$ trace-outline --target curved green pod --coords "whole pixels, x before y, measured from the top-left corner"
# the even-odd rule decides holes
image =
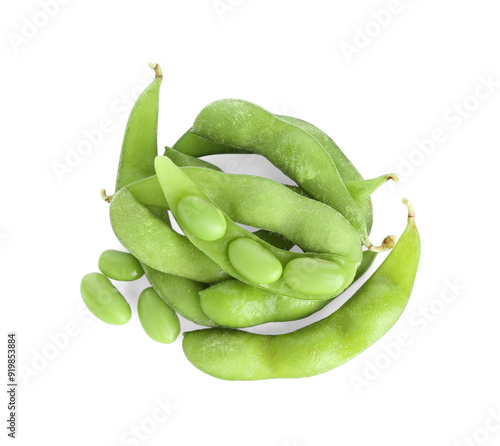
[[[160,271],[185,277],[202,282],[215,283],[230,277],[212,260],[197,248],[185,237],[177,233],[163,221],[157,218],[134,198],[127,188],[123,188],[114,195],[110,207],[110,217],[113,230],[118,239],[140,262]]]
[[[232,220],[236,222],[280,234],[298,246],[304,251],[332,253],[357,263],[361,262],[361,244],[358,235],[347,220],[336,210],[322,203],[299,194],[278,182],[258,176],[231,174],[193,167],[185,167],[181,169],[199,188],[212,201]],[[169,207],[157,178],[151,177],[128,186],[129,190],[141,204]]]
[[[183,317],[199,325],[213,327],[218,325],[205,315],[200,304],[200,294],[208,285],[204,283],[158,271],[144,264],[143,266],[146,276],[151,285],[161,298],[174,310]]]
[[[350,194],[356,186],[356,183],[363,184],[363,178],[359,172],[331,138],[318,128],[309,122],[293,117],[281,115],[276,115],[281,119],[299,127],[303,130],[308,133],[320,143],[333,160],[340,176],[345,184]],[[177,152],[189,153],[195,157],[207,155],[227,153],[250,153],[250,151],[232,147],[222,144],[217,143],[201,136],[196,135],[189,130],[178,140],[174,146]],[[362,213],[368,233],[371,231],[373,220],[373,211],[371,201],[369,197],[363,198],[357,194],[351,195]],[[350,191],[348,183],[353,183]],[[362,189],[366,192],[368,184]],[[300,192],[300,188],[296,188],[296,192]]]
[[[84,276],[81,282],[80,290],[84,302],[88,309],[98,318],[104,322],[114,325],[122,325],[128,322],[131,317],[131,310],[129,305],[121,293],[116,289],[108,278],[100,273],[91,273]]]
[[[412,290],[418,266],[420,254],[420,239],[414,220],[413,209],[409,206],[408,226],[399,240],[382,264],[357,292],[338,310],[324,319],[296,331],[281,335],[260,335],[228,328],[217,328],[192,331],[185,334],[183,342],[183,349],[189,361],[205,373],[225,380],[255,380],[277,378],[297,378],[311,376],[326,372],[350,360],[380,339],[398,320],[406,306]]]
[[[313,137],[323,146],[334,162],[341,178],[344,183],[356,181],[363,181],[363,177],[334,141],[326,134],[321,130],[309,122],[289,116],[279,115],[280,118],[293,124],[301,128]],[[363,216],[368,234],[370,233],[373,222],[373,206],[370,198],[359,200],[353,197]]]
[[[114,250],[106,250],[100,256],[98,264],[99,269],[103,274],[112,279],[120,281],[133,281],[138,279],[144,275],[144,272],[140,263],[132,254],[125,252]]]
[[[157,133],[159,102],[159,91],[163,76],[160,67],[157,65],[150,64],[150,66],[155,72],[155,77],[151,84],[143,91],[136,101],[132,109],[128,120],[122,145],[120,158],[116,182],[115,191],[119,191],[123,187],[133,182],[149,176],[154,175],[154,158],[158,155],[157,142]]]
[[[252,283],[231,264],[227,252],[229,244],[238,238],[248,238],[259,243],[277,257],[284,268],[292,260],[305,257],[313,257],[335,262],[341,266],[345,272],[345,281],[338,290],[331,291],[326,295],[314,296],[318,299],[325,299],[338,294],[351,283],[360,262],[361,253],[358,261],[352,261],[348,256],[344,257],[338,255],[323,253],[300,253],[280,250],[266,243],[251,233],[239,226],[225,215],[227,223],[227,229],[224,237],[214,241],[205,241],[193,236],[179,220],[178,215],[178,204],[181,199],[189,194],[210,202],[209,198],[205,195],[191,179],[167,157],[156,157],[155,166],[158,179],[174,216],[184,232],[191,242],[216,262],[233,277],[249,284],[299,298],[312,298],[296,290],[290,286],[281,278],[272,283],[264,284]],[[351,249],[348,254],[353,254]]]
[[[200,291],[200,302],[202,311],[213,321],[222,326],[234,328],[241,328],[250,327],[270,322],[280,322],[297,320],[312,315],[326,306],[332,300],[313,300],[299,299],[275,293],[259,288],[251,286],[237,280],[232,279],[211,286]],[[377,256],[374,252],[367,250],[363,252],[363,259],[356,273],[353,283],[363,276],[368,270]]]
[[[160,343],[169,344],[175,341],[180,333],[180,324],[178,316],[156,292],[153,288],[146,288],[140,295],[137,303],[139,319],[144,330],[150,338]]]
[[[363,214],[348,192],[332,158],[317,139],[297,125],[279,117],[250,102],[232,99],[214,101],[204,108],[195,120],[190,132],[221,145],[243,149],[263,155],[317,200],[324,202],[333,207],[346,217],[357,231],[364,244],[370,249],[377,249],[368,241],[368,233]],[[204,155],[197,152],[193,153],[191,147],[178,143],[174,148],[188,154],[197,156]]]

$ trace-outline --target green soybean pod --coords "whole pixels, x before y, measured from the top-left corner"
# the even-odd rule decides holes
[[[180,332],[180,324],[179,319],[175,311],[167,305],[156,292],[153,288],[147,288],[140,294],[138,302],[138,312],[140,321],[143,328],[150,338],[160,343],[168,344],[174,342],[177,338]]]
[[[281,234],[305,251],[316,252],[328,252],[343,257],[357,263],[361,262],[361,245],[358,235],[347,220],[333,208],[297,193],[280,183],[263,177],[248,175],[231,174],[193,167],[185,167],[180,169],[225,213],[236,222]],[[152,177],[127,186],[138,202],[148,205],[168,206],[160,185],[156,177]]]
[[[255,380],[277,378],[297,378],[311,376],[326,372],[350,360],[380,339],[396,322],[404,311],[411,293],[417,272],[420,254],[420,239],[414,220],[413,209],[406,200],[408,207],[408,224],[402,236],[382,264],[355,294],[338,310],[324,319],[293,332],[281,335],[262,335],[226,328],[216,328],[193,331],[185,333],[183,344],[184,352],[191,363],[204,372],[215,377],[228,380]]]
[[[158,155],[157,142],[157,132],[159,101],[159,91],[163,76],[159,65],[150,64],[150,66],[155,72],[155,77],[151,84],[143,91],[136,101],[132,109],[128,120],[122,145],[115,189],[117,192],[123,187],[133,182],[149,176],[154,175],[154,158]]]
[[[234,328],[241,328],[250,327],[270,322],[280,322],[297,320],[310,316],[325,307],[332,300],[314,300],[298,299],[248,285],[235,279],[216,284],[200,291],[200,302],[202,311],[213,321],[222,326]],[[377,254],[366,249],[363,253],[363,259],[356,273],[354,282],[363,276],[372,264]]]
[[[83,277],[80,288],[82,297],[85,304],[92,313],[98,318],[104,322],[114,325],[122,325],[129,321],[131,316],[131,310],[129,305],[126,301],[121,293],[116,289],[108,278],[102,274],[98,273],[90,273]]]
[[[200,292],[204,290],[208,285],[203,283],[159,271],[145,265],[143,266],[146,276],[151,285],[162,299],[181,316],[199,325],[213,327],[218,325],[207,317],[201,308],[200,301]]]
[[[197,248],[185,237],[174,231],[166,222],[159,219],[138,202],[126,188],[122,188],[119,192],[114,195],[110,207],[110,219],[114,233],[123,246],[142,263],[160,271],[185,277],[202,282],[214,283],[230,278],[218,265]]]
[[[319,253],[305,254],[280,250],[264,242],[254,235],[237,225],[225,215],[227,227],[226,232],[222,238],[214,241],[203,241],[191,233],[187,229],[178,218],[178,204],[185,196],[196,196],[210,203],[209,199],[187,175],[170,160],[166,157],[157,157],[155,164],[157,175],[170,207],[171,211],[184,232],[191,242],[215,261],[227,272],[232,276],[249,284],[276,291],[280,293],[301,298],[308,298],[302,293],[290,286],[281,278],[271,283],[254,283],[246,274],[242,274],[231,262],[228,256],[228,249],[230,244],[238,238],[247,238],[259,243],[280,261],[283,266],[293,259],[303,257],[315,257],[339,263],[348,273],[341,289],[330,289],[326,295],[317,295],[317,299],[325,299],[339,293],[350,284],[354,275],[359,262],[353,262],[332,254]]]
[[[143,276],[144,272],[140,263],[132,254],[116,250],[106,250],[101,255],[98,263],[99,269],[103,274],[112,279],[120,281],[131,281],[136,280]]]
[[[387,246],[375,247],[370,243],[364,217],[347,190],[334,162],[329,154],[316,138],[293,123],[286,121],[256,105],[246,101],[231,99],[214,101],[204,108],[196,118],[191,131],[197,135],[223,145],[248,150],[265,156],[313,197],[333,207],[346,217],[357,231],[364,244],[371,250],[385,250]],[[179,149],[182,144],[176,144],[175,148]]]
[[[324,132],[309,122],[289,116],[279,115],[280,118],[293,124],[301,128],[313,137],[324,147],[325,151],[329,154],[336,166],[340,176],[345,184],[349,182],[363,181],[363,177],[334,141]],[[356,197],[353,197],[363,216],[368,233],[370,233],[373,222],[373,209],[371,200],[369,197],[363,200],[356,200]]]

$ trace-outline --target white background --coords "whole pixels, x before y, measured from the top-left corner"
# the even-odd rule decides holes
[[[312,446],[325,445],[463,445],[469,435],[476,444],[498,445],[500,441],[498,243],[498,166],[500,102],[500,34],[498,1],[445,0],[309,1],[220,0],[68,1],[46,15],[37,0],[4,2],[0,16],[2,38],[0,168],[2,211],[0,215],[2,358],[6,358],[6,331],[17,331],[19,347],[18,444],[111,445],[127,444]],[[166,74],[161,93],[159,145],[171,145],[189,127],[199,110],[213,100],[231,96],[252,101],[273,111],[303,118],[319,126],[337,142],[366,178],[394,171],[403,177],[397,186],[385,186],[374,195],[375,223],[372,238],[376,241],[405,229],[405,209],[399,200],[406,195],[414,204],[422,240],[422,257],[414,293],[402,318],[382,340],[350,362],[329,373],[306,379],[230,383],[202,374],[184,358],[180,338],[172,345],[159,345],[144,335],[134,306],[145,281],[119,286],[133,307],[133,319],[123,327],[109,326],[81,312],[80,277],[97,269],[97,258],[104,249],[120,248],[109,226],[107,205],[99,197],[100,188],[113,189],[120,147],[129,107],[125,102],[151,80],[147,63],[160,62]],[[91,150],[58,177],[54,166],[67,163],[68,149],[78,147],[105,120],[113,129],[97,139]],[[316,316],[290,325],[273,324],[253,330],[262,333],[282,333],[324,317],[343,301],[345,296]],[[240,163],[244,172],[270,174],[262,162]],[[418,143],[437,135],[439,142],[423,150]],[[152,423],[152,414],[162,414],[161,402],[168,402],[165,417]],[[183,331],[195,326],[182,320]],[[480,82],[490,82],[490,92]]]

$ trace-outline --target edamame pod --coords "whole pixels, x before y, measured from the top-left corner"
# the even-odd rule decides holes
[[[106,250],[100,256],[98,264],[100,271],[109,278],[120,281],[131,281],[136,280],[143,276],[144,272],[139,261],[130,253],[114,250]]]
[[[160,343],[168,344],[174,342],[177,338],[180,332],[180,325],[178,316],[156,292],[153,288],[146,288],[140,295],[138,301],[138,313],[141,324],[144,330],[150,338]]]
[[[228,247],[235,239],[247,238],[260,244],[278,259],[284,268],[292,260],[304,257],[311,257],[320,258],[338,263],[346,273],[345,280],[338,289],[330,288],[325,295],[314,296],[321,300],[337,295],[351,283],[359,262],[353,262],[332,254],[321,253],[305,254],[280,250],[264,242],[254,235],[239,226],[226,216],[227,229],[223,237],[214,241],[208,241],[202,240],[192,234],[180,221],[178,213],[178,205],[180,200],[187,196],[196,196],[210,203],[209,199],[185,173],[166,157],[156,157],[155,166],[158,179],[169,204],[171,211],[181,228],[192,243],[220,265],[230,275],[246,283],[256,286],[299,298],[312,298],[288,285],[281,277],[273,283],[255,283],[249,279],[248,275],[244,275],[232,264],[228,255]]]
[[[363,177],[338,146],[330,137],[321,130],[309,122],[291,116],[277,115],[282,119],[298,126],[315,138],[324,148],[330,156],[335,164],[344,184],[351,181],[362,181]],[[368,234],[370,233],[373,222],[373,209],[371,200],[369,197],[363,200],[358,201],[353,197],[363,216]]]
[[[222,326],[234,328],[242,328],[254,326],[270,322],[292,321],[309,316],[325,307],[331,300],[324,301],[299,299],[282,295],[258,288],[233,279],[216,284],[200,291],[200,302],[202,311],[213,321]],[[363,252],[363,259],[356,273],[353,283],[366,273],[376,257],[377,253],[367,250]]]
[[[275,378],[295,378],[311,376],[326,372],[353,358],[381,338],[397,321],[405,308],[412,290],[417,270],[420,254],[420,239],[414,220],[413,208],[406,202],[409,210],[407,227],[395,247],[376,271],[365,283],[341,308],[325,319],[293,332],[282,335],[262,335],[226,328],[216,328],[193,331],[186,333],[183,342],[183,349],[189,361],[205,373],[225,380],[255,380]]]
[[[358,264],[361,260],[361,244],[357,233],[343,216],[334,209],[324,204],[296,193],[278,182],[259,176],[231,174],[193,167],[185,167],[180,170],[187,175],[230,219],[239,223],[281,234],[305,251],[332,253]],[[127,187],[137,200],[144,205],[169,206],[156,177],[150,177]]]
[[[161,69],[158,64],[154,65],[150,63],[150,67],[155,71],[155,77],[151,84],[143,91],[136,101],[132,109],[128,120],[122,145],[115,189],[117,192],[123,187],[133,182],[149,176],[154,175],[154,158],[158,155],[157,142],[157,132],[159,101],[159,91],[163,76]]]
[[[191,131],[195,134],[216,143],[232,147],[248,150],[265,156],[313,197],[333,207],[346,217],[357,231],[364,244],[371,250],[385,250],[387,246],[375,247],[369,242],[364,217],[347,190],[333,160],[318,140],[298,126],[282,119],[254,104],[241,100],[227,99],[213,102],[204,108],[196,118]],[[178,150],[182,147],[190,155],[189,147],[185,147],[180,143],[173,147]]]
[[[98,273],[90,273],[83,277],[80,288],[82,297],[85,304],[92,313],[98,318],[104,322],[114,325],[122,325],[128,322],[131,316],[131,310],[129,305],[126,301],[121,293],[116,289],[108,278],[102,274]]]
[[[213,283],[230,278],[217,264],[198,249],[185,237],[177,233],[163,221],[157,218],[143,206],[137,202],[131,193],[126,188],[122,188],[119,192],[114,195],[110,207],[110,219],[113,230],[119,241],[141,262],[160,271],[185,277],[202,282]]]

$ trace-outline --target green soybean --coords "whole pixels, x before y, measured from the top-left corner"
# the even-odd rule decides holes
[[[103,274],[112,279],[120,281],[131,281],[136,280],[143,276],[144,272],[139,261],[130,253],[114,250],[106,250],[101,255],[98,263],[99,269]]]
[[[140,294],[138,302],[138,313],[141,324],[144,330],[150,338],[158,342],[168,344],[174,342],[177,338],[180,332],[180,326],[179,319],[174,310],[167,305],[155,291],[153,288],[147,288]]]
[[[341,288],[345,280],[345,271],[336,263],[320,259],[310,258],[299,258],[291,261],[287,264],[283,272],[285,282],[294,289],[305,294],[318,295],[332,294]]]
[[[83,300],[88,309],[99,319],[109,324],[116,325],[122,325],[129,321],[131,316],[131,310],[129,305],[120,292],[116,289],[108,278],[102,274],[98,273],[91,273],[84,276],[82,280],[80,289]]]
[[[217,264],[197,248],[185,237],[174,231],[166,222],[159,219],[138,202],[126,188],[122,188],[119,192],[114,195],[110,207],[110,219],[114,233],[123,246],[139,260],[149,266],[160,271],[185,277],[202,282],[213,283],[230,278]]]
[[[158,271],[143,264],[143,266],[146,276],[151,285],[162,299],[181,316],[199,325],[213,327],[218,325],[205,315],[200,304],[200,294],[208,285],[204,283]]]
[[[224,236],[227,226],[226,221],[222,212],[206,200],[196,196],[191,196],[187,195],[178,201],[178,217],[184,226],[196,237],[202,240],[209,241],[217,240]]]
[[[326,372],[348,361],[376,342],[394,325],[401,315],[409,299],[416,275],[420,254],[420,239],[414,220],[413,208],[408,204],[409,212],[407,227],[399,240],[382,264],[357,292],[338,310],[326,318],[296,331],[282,335],[262,335],[226,328],[216,328],[193,331],[184,334],[183,348],[188,360],[201,370],[210,375],[227,380],[254,380],[276,378],[295,378],[311,376]]]
[[[292,321],[309,316],[325,307],[332,300],[312,300],[298,299],[248,285],[233,279],[216,284],[200,291],[200,302],[202,311],[213,321],[222,326],[237,328],[244,328],[270,322]],[[356,273],[354,282],[363,276],[372,264],[377,254],[366,249],[363,253],[363,259]]]
[[[115,189],[117,192],[123,187],[133,182],[154,174],[154,167],[153,162],[158,153],[157,144],[157,132],[159,101],[159,91],[163,76],[160,67],[157,65],[150,64],[150,66],[155,72],[155,77],[151,84],[143,91],[136,101],[132,109],[128,120],[122,145]]]
[[[234,239],[244,237],[252,239],[260,243],[272,252],[284,267],[291,260],[305,256],[322,258],[336,262],[348,271],[347,278],[342,287],[347,287],[351,282],[359,262],[353,262],[332,254],[319,253],[305,254],[288,251],[280,250],[264,242],[254,235],[239,226],[226,216],[227,229],[224,237],[214,241],[204,241],[193,236],[182,224],[178,217],[178,206],[179,200],[188,195],[197,196],[205,200],[210,200],[188,176],[167,157],[156,157],[155,166],[157,175],[172,212],[181,228],[192,243],[220,265],[228,273],[235,278],[247,283],[299,298],[309,298],[302,293],[288,286],[282,278],[270,284],[261,284],[253,283],[237,271],[229,260],[227,252],[229,245]],[[314,298],[323,299],[334,296],[318,296]]]
[[[267,249],[260,243],[254,240],[247,238],[237,238],[229,243],[228,250],[228,254],[229,260],[236,270],[248,280],[255,283],[262,284],[272,283],[278,280],[281,276],[283,269],[280,261],[276,258],[272,252]]]

